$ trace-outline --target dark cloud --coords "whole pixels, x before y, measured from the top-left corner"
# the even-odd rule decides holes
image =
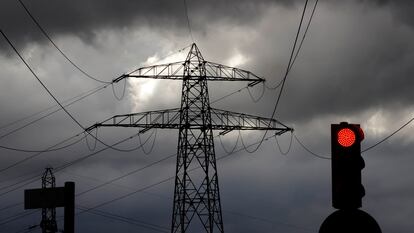
[[[414,33],[408,23],[410,17],[402,17],[405,5],[409,10],[410,3],[402,1],[356,1],[321,1],[300,54],[288,79],[276,117],[294,128],[299,138],[314,152],[329,157],[330,124],[345,120],[361,124],[366,133],[363,148],[370,146],[402,125],[412,114],[413,107],[412,76],[413,45]],[[165,56],[187,45],[190,41],[182,1],[42,1],[24,1],[32,12],[62,48],[78,64],[90,73],[104,80],[109,80],[137,67],[157,63]],[[253,154],[242,151],[218,161],[221,197],[226,232],[316,232],[324,218],[333,211],[330,205],[330,161],[317,159],[302,149],[295,141],[288,156],[282,156],[273,137]],[[207,60],[244,68],[266,78],[269,86],[277,83],[283,75],[299,19],[303,1],[197,1],[187,0],[194,37],[203,55]],[[385,232],[409,233],[413,226],[409,218],[413,212],[411,164],[413,151],[411,146],[414,139],[409,133],[412,128],[408,127],[389,140],[364,154],[366,167],[362,172],[367,195],[364,199],[364,209],[376,217]],[[60,101],[100,85],[85,77],[64,60],[46,41],[15,0],[3,0],[0,8],[1,26],[19,46],[25,58]],[[179,107],[181,82],[160,80],[155,82],[145,81],[128,81],[124,100],[114,100],[110,87],[69,107],[70,111],[85,127],[118,114]],[[59,186],[67,180],[76,181],[78,193],[161,159],[176,152],[177,132],[173,130],[159,130],[154,150],[149,156],[139,149],[127,154],[109,149],[57,173]],[[3,109],[0,120],[3,125],[55,104],[13,53],[0,55],[0,105]],[[169,227],[174,184],[172,180],[98,209]],[[38,149],[43,149],[63,139],[81,132],[80,128],[62,111],[0,140],[0,145]],[[175,175],[175,159],[170,159],[97,190],[78,197],[77,204],[91,207]],[[1,173],[0,189],[34,174],[42,172],[45,166],[58,166],[91,153],[83,141],[62,151],[46,153]],[[214,107],[269,117],[273,108],[277,91],[266,90],[263,98],[256,104],[245,90],[213,105]],[[150,230],[86,213],[77,218],[77,231],[125,232]],[[108,143],[114,143],[136,133],[136,129],[107,128],[98,130],[98,137]],[[245,83],[217,82],[209,85],[210,98],[213,100],[245,86]],[[14,232],[38,223],[40,213],[0,227],[1,232]],[[33,154],[0,150],[0,169]],[[1,196],[2,206],[23,200],[23,193],[21,189]],[[237,131],[224,136],[223,143],[228,151],[237,142]],[[257,142],[262,134],[242,132],[245,144]],[[0,213],[1,220],[24,210],[21,206]],[[135,148],[139,142],[136,137],[117,147],[124,149]],[[219,140],[215,140],[217,158],[227,155]],[[283,150],[287,150],[290,137],[287,133],[279,139]],[[0,130],[0,136],[23,124],[28,120]],[[251,89],[253,97],[260,97],[262,87],[258,85]],[[169,60],[181,60],[185,52],[169,56]],[[121,94],[123,82],[114,86],[117,93]],[[40,180],[23,188],[40,187]],[[8,45],[1,42],[2,50],[10,52]],[[150,131],[143,135],[143,141],[150,135]],[[96,150],[105,147],[98,143]],[[239,214],[251,215],[257,218],[247,217]]]
[[[174,30],[178,33],[187,33],[187,24],[184,5],[184,1],[170,1],[166,0],[146,1],[130,1],[126,0],[116,1],[83,1],[79,0],[73,1],[54,1],[43,0],[39,1],[23,1],[32,14],[52,37],[69,35],[79,37],[87,41],[93,39],[99,30],[118,28],[120,33],[139,27],[149,27],[155,30]],[[198,1],[187,1],[189,14],[195,31],[203,30],[207,22],[227,20],[233,23],[249,23],[259,19],[262,12],[270,5],[278,4],[291,5],[291,1],[282,0],[278,1],[262,0],[253,2],[249,1]],[[15,40],[24,44],[29,42],[45,40],[18,1],[6,0],[1,2],[0,15],[1,27]]]

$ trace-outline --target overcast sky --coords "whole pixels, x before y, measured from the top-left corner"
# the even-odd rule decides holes
[[[361,147],[367,148],[391,133],[413,117],[414,57],[414,2],[406,0],[373,0],[323,1],[319,3],[300,54],[288,78],[275,118],[294,128],[298,138],[315,153],[330,157],[330,124],[345,121],[361,124],[366,137]],[[85,71],[101,80],[110,81],[122,74],[142,66],[184,59],[191,43],[183,1],[154,0],[150,1],[108,0],[56,0],[25,1],[27,7],[63,52]],[[317,232],[322,221],[335,210],[331,207],[330,161],[311,156],[295,140],[288,155],[282,155],[273,137],[252,154],[243,151],[217,161],[225,232],[282,232],[286,233]],[[303,6],[305,1],[187,0],[189,21],[194,39],[206,60],[243,68],[265,78],[268,86],[275,86],[283,78]],[[31,150],[42,150],[83,131],[61,110],[15,132],[9,133],[57,109],[44,110],[56,104],[2,38],[0,44],[0,145]],[[408,126],[387,141],[363,154],[367,166],[363,171],[363,181],[366,191],[362,208],[376,219],[384,232],[412,233],[414,210],[414,155],[412,125]],[[73,67],[42,34],[17,0],[2,0],[0,4],[0,26],[43,82],[61,102],[104,84],[90,79]],[[115,115],[179,107],[181,81],[127,80],[124,99],[117,101],[110,86],[66,108],[85,127]],[[0,149],[0,155],[0,232],[21,232],[40,221],[40,212],[3,224],[8,218],[24,211],[22,204],[2,211],[5,206],[23,202],[23,189],[40,187],[40,180],[5,194],[10,185],[41,173],[46,166],[56,167],[91,153],[82,139],[78,144],[55,152],[44,153],[6,170],[2,169],[34,154]],[[153,152],[147,156],[141,149],[130,152],[120,152],[109,149],[56,173],[58,187],[66,181],[75,181],[77,194],[177,152],[177,130],[157,130]],[[97,209],[161,226],[169,230],[172,215],[173,179]],[[78,207],[93,207],[175,175],[175,157],[110,184],[77,197]],[[265,88],[264,96],[255,104],[246,89],[212,105],[216,108],[270,117],[278,91]],[[76,217],[76,232],[156,232],[149,229],[85,212]],[[211,82],[209,88],[211,101],[244,87],[247,83]],[[137,129],[102,129],[98,131],[99,138],[108,143],[114,143],[136,133]],[[223,149],[231,150],[237,141],[238,133],[233,132],[215,141],[217,158],[227,155]],[[243,132],[241,136],[247,145],[261,139],[262,132]],[[291,136],[287,134],[278,137],[282,151],[288,150]],[[135,148],[140,142],[137,137],[117,146],[123,149]],[[250,90],[254,98],[261,97],[262,86],[258,85]],[[113,87],[119,97],[123,90],[123,81]],[[305,20],[309,18],[314,1],[310,1]],[[155,131],[148,131],[141,139],[155,136]],[[146,151],[151,149],[152,137],[145,146]],[[98,143],[96,151],[105,147]],[[82,133],[70,142],[83,137]],[[88,137],[91,146],[94,139]],[[239,140],[237,148],[242,148]]]

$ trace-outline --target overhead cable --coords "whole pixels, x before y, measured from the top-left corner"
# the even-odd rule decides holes
[[[298,40],[299,35],[302,27],[304,17],[306,12],[308,1],[309,0],[306,0],[305,3],[300,21],[292,49],[289,60],[286,70],[280,89],[278,93],[273,111],[270,118],[271,120],[275,116],[277,108],[278,108],[279,104],[284,88],[290,69],[291,64],[295,51]],[[249,153],[252,153],[258,150],[261,145],[266,137],[267,134],[269,129],[267,128],[261,140],[253,150],[249,151]]]
[[[18,0],[21,5],[24,9],[25,11],[36,25],[42,33],[50,42],[59,52],[68,62],[83,74],[87,77],[93,80],[98,82],[107,84],[111,84],[113,82],[104,81],[94,77],[86,72],[70,59],[57,45],[52,39],[46,31],[40,24],[38,21],[29,10],[23,2],[22,0]]]
[[[1,33],[6,40],[10,46],[29,70],[46,91],[53,99],[64,111],[82,130],[86,132],[92,137],[105,146],[117,151],[124,151],[117,148],[113,147],[112,147],[98,138],[94,137],[95,136],[88,131],[86,131],[86,128],[68,111],[51,92],[40,79],[29,65],[21,55],[9,39],[4,33],[1,29],[0,31]]]

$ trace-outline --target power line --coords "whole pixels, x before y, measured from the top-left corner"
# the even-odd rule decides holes
[[[137,136],[139,133],[136,134],[131,136],[117,142],[111,145],[112,146],[105,147],[99,150],[66,163],[61,165],[61,166],[54,168],[55,172],[59,172],[59,171],[85,160],[98,154],[110,148],[112,148]],[[0,188],[0,190],[2,190],[15,186],[18,186],[14,188],[9,190],[2,193],[0,193],[0,196],[2,196],[9,193],[19,189],[25,186],[34,182],[35,182],[41,174],[31,177],[7,186],[5,187]],[[132,151],[138,149],[141,145],[137,147],[129,150],[124,150],[127,151]]]
[[[141,192],[153,187],[157,186],[170,180],[174,179],[174,176],[167,178],[159,181],[155,183],[151,184],[139,189],[120,196],[118,197],[104,202],[89,208],[85,209],[77,214],[78,215],[91,211],[92,211],[103,206],[107,205],[133,195],[137,193]],[[216,159],[219,160],[223,159],[243,150],[244,150],[244,148],[240,148],[240,149],[233,151],[233,153],[222,156]],[[261,142],[259,140],[258,142],[249,145],[246,147],[251,147]],[[191,172],[197,169],[202,168],[200,167],[193,167],[195,168],[189,170],[188,172]],[[266,141],[272,137],[274,136],[271,136],[264,139],[264,141]],[[295,225],[288,224],[293,227]]]
[[[98,210],[93,210],[88,213],[104,217],[110,219],[115,220],[134,225],[140,227],[160,232],[169,232],[169,228],[155,224],[150,223],[132,218],[123,216],[106,211]],[[76,208],[82,211],[87,209],[87,207],[79,206],[79,204]]]
[[[304,17],[306,12],[308,1],[309,0],[306,0],[305,3],[300,21],[292,49],[289,60],[284,77],[282,81],[282,82],[279,93],[278,93],[274,108],[270,118],[273,119],[274,116],[279,105],[280,100],[283,92],[287,77],[289,73],[291,64],[294,54],[298,39],[301,29]],[[257,147],[253,149],[251,153],[257,151],[261,145],[268,132],[268,128],[264,134],[261,141],[257,146]]]
[[[72,61],[56,44],[51,38],[44,28],[40,25],[40,24],[25,5],[22,0],[18,0],[21,5],[24,9],[25,11],[36,25],[42,33],[50,42],[59,52],[68,62],[83,74],[87,77],[98,82],[107,84],[111,84],[113,82],[111,82],[100,80],[96,78],[89,74]]]
[[[313,7],[311,14],[309,19],[305,30],[302,38],[300,43],[293,60],[290,66],[289,71],[291,70],[296,60],[303,45],[303,43],[305,39],[309,29],[311,23],[314,16],[315,10],[316,12],[317,5],[319,0],[316,0]]]
[[[97,154],[101,152],[110,148],[111,147],[106,147],[96,152],[95,152],[74,160],[70,162],[64,164],[54,169],[56,173],[68,167],[85,160],[86,159],[96,155]],[[0,196],[2,196],[9,193],[19,189],[38,180],[38,176],[42,174],[43,173],[40,174],[35,176],[28,179],[26,179],[10,186],[9,187],[15,186],[21,184],[21,185],[17,187],[7,191],[0,194]],[[0,220],[0,226],[2,225],[2,221],[6,220],[8,221],[3,224],[7,224],[9,222],[19,219],[19,218],[18,216],[13,216],[6,219],[2,220]],[[117,146],[117,145],[122,143],[137,136],[139,134],[135,134],[135,135],[129,137],[118,142],[113,144],[112,146]],[[30,214],[27,214],[21,213],[22,215],[20,218],[26,216]],[[10,206],[6,206],[8,207],[3,207],[3,209],[13,208]],[[12,204],[17,206],[18,205],[23,203],[19,203],[17,204]],[[13,219],[9,221],[9,218],[13,218]],[[4,189],[6,187],[4,187],[0,189]]]
[[[39,115],[52,109],[58,106],[56,103],[55,105],[48,107],[32,114],[28,115],[24,117],[13,121],[0,126],[0,130],[4,129],[23,121],[31,118],[35,116]],[[61,103],[66,103],[70,101],[71,101],[88,94],[88,93],[93,92],[99,89],[100,90],[107,87],[109,85],[107,84],[100,86],[87,91],[80,94],[64,101]]]
[[[177,155],[177,154],[173,154],[152,163],[143,167],[132,171],[99,185],[94,187],[90,189],[77,194],[77,196],[80,196],[97,189],[112,183],[116,181],[131,175],[162,162]],[[86,209],[76,215],[85,213],[93,210],[100,207],[111,203],[125,198],[134,194],[144,191],[149,188],[154,187],[161,184],[173,179],[174,176],[162,180],[154,184],[149,185],[140,189],[119,197],[90,208]],[[70,162],[55,169],[55,172],[58,172],[74,164],[84,160],[105,150],[109,148],[108,147],[101,150],[80,158],[74,161]],[[235,150],[230,154],[225,155],[217,158],[218,161],[232,155],[245,149],[246,148],[239,148],[241,149]],[[17,188],[12,190],[13,191],[25,186],[30,183],[32,183],[35,181],[29,180],[29,182],[22,185]],[[111,145],[115,146],[127,140],[125,139]],[[247,148],[255,145],[260,142],[257,142],[247,146]],[[201,167],[196,167],[188,171],[190,172]],[[273,136],[271,136],[264,139],[265,142]],[[35,177],[36,181],[39,178]],[[133,138],[132,137],[126,138],[128,139]],[[4,195],[5,194],[0,194],[0,196]],[[17,220],[16,218],[12,221]],[[12,192],[9,191],[5,193]],[[27,215],[21,216],[23,217]],[[21,204],[23,203],[18,203]],[[19,204],[14,204],[17,205]]]
[[[314,232],[314,230],[309,228],[302,227],[295,225],[283,222],[278,221],[276,222],[273,220],[271,220],[260,217],[253,216],[248,214],[244,214],[236,212],[230,211],[223,211],[225,212],[234,215],[255,220],[264,222],[276,225],[282,225],[286,227],[293,228],[301,230],[305,232]]]
[[[295,63],[300,52],[307,34],[314,16],[318,3],[319,0],[316,0],[315,2],[310,16],[305,30],[303,34],[302,38],[294,56],[291,63],[289,64],[287,73],[289,73]],[[278,88],[282,85],[283,81],[283,79],[279,81],[279,82],[276,86],[272,87],[266,85],[267,88],[273,90]],[[295,51],[295,48],[292,50]]]
[[[124,96],[126,83],[125,81],[121,98],[117,96],[114,90],[114,84],[106,84],[87,91],[80,94],[64,101],[62,103],[71,102],[63,106],[67,107],[96,93],[101,90],[102,90],[111,85],[114,93],[115,98],[119,100]],[[0,126],[0,130],[4,129],[23,121],[48,111],[60,105],[56,104],[37,112],[16,120],[12,122]],[[0,136],[0,140],[1,139],[14,133],[45,118],[53,114],[62,110],[61,108],[53,111],[48,114],[29,122],[24,125],[17,128],[5,134]],[[176,52],[168,54],[160,59],[164,59],[177,53],[177,52],[181,52],[191,46],[190,45],[180,49]],[[127,73],[130,74],[136,71],[137,69]],[[3,148],[8,150],[8,147]],[[14,149],[18,150],[17,148]]]
[[[175,176],[172,176],[159,181],[155,183],[151,184],[139,189],[134,191],[118,197],[108,201],[102,203],[88,209],[78,214],[80,214],[104,206],[117,201],[125,198],[135,194],[143,191],[152,187],[159,185],[175,178]],[[240,149],[233,151],[233,153],[222,156],[216,159],[219,160],[220,160],[232,155],[243,150],[244,150],[244,148],[240,148]],[[195,167],[187,171],[191,172],[195,170],[201,168],[199,167]],[[247,146],[247,148],[257,144],[258,142],[252,144]],[[273,137],[272,135],[271,137],[265,138],[265,141],[272,137]]]
[[[396,130],[384,138],[373,145],[361,151],[364,152],[368,151],[374,148],[384,142],[390,138],[394,135],[401,131],[404,128],[410,124],[410,123],[414,121],[414,118],[412,118]]]
[[[82,130],[86,132],[92,137],[99,142],[107,147],[109,147],[112,149],[119,151],[124,151],[119,149],[112,147],[98,138],[97,138],[89,132],[85,130],[85,127],[70,113],[69,112],[57,99],[45,85],[36,74],[33,70],[28,64],[15,47],[2,30],[0,30],[1,33],[11,47],[32,74],[47,92],[54,100],[65,112]]]
[[[70,140],[79,136],[79,134],[78,134],[62,141],[52,146],[45,150],[35,151],[31,151],[25,150],[23,151],[25,152],[37,152],[37,153],[22,159],[12,164],[0,169],[0,173],[1,173],[14,167],[18,165],[36,157],[42,154],[42,153],[60,150],[70,147],[78,143],[86,137],[83,137],[67,145],[61,147],[55,148],[54,147],[64,143]],[[24,150],[18,150],[18,151],[22,151]]]
[[[59,108],[41,117],[29,122],[24,125],[17,128],[5,134],[0,136],[0,140],[1,139],[14,133],[22,129],[39,121],[60,111],[64,109],[61,108]],[[82,100],[90,96],[107,87],[109,85],[105,85],[95,89],[87,94],[82,96],[77,96],[80,97],[72,101],[65,105],[63,106],[66,107],[73,105],[73,104]],[[62,103],[64,103],[63,101]]]
[[[22,218],[33,214],[39,211],[40,210],[35,210],[33,211],[27,211],[21,212],[12,216],[8,217],[4,219],[0,220],[0,226],[2,226],[14,221],[18,220]]]
[[[111,147],[107,147],[100,150],[86,156],[77,159],[67,163],[60,166],[55,169],[54,168],[55,172],[58,172],[66,168],[84,160],[93,156],[101,152],[110,148]],[[0,194],[0,196],[2,196],[9,193],[19,189],[38,180],[38,174],[37,176],[27,179],[22,182],[17,182],[19,183],[12,185],[14,186],[23,183],[23,184],[17,187],[7,191]],[[33,213],[26,214],[21,212],[19,216],[13,216],[6,219],[0,221],[0,226],[19,219]],[[112,145],[113,146],[115,146],[128,140],[138,135],[139,134],[134,134],[136,135],[131,136]],[[13,208],[10,206],[6,207],[3,207],[3,209]],[[17,204],[13,204],[16,206],[23,203],[19,203]],[[143,143],[145,143],[149,140],[147,139],[148,140]]]
[[[230,93],[215,100],[210,103],[213,104],[222,100],[226,98],[230,97],[230,96],[240,92],[244,89],[246,89],[249,87],[247,86],[246,86],[242,88]]]
[[[132,175],[139,172],[144,170],[148,168],[172,158],[176,156],[176,153],[175,153],[162,158],[162,159],[156,161],[144,166],[126,173],[125,174],[112,179],[101,184],[86,190],[76,194],[76,196],[80,196],[105,186],[113,183],[124,178]]]
[[[0,208],[0,212],[6,210],[19,206],[23,204],[24,203],[20,202],[18,203],[10,204],[10,205]]]
[[[40,225],[36,224],[28,227],[25,227],[24,229],[14,232],[16,233],[29,233],[36,230],[40,228]]]
[[[3,146],[0,145],[0,148],[9,150],[21,152],[34,153],[40,153],[51,152],[61,150],[72,146],[78,143],[86,137],[83,137],[79,139],[78,140],[71,143],[67,145],[60,147],[52,149],[42,150],[36,150],[24,149],[11,147]],[[2,171],[2,169],[0,169],[0,174]],[[72,139],[74,137],[72,137],[68,139]],[[76,136],[78,136],[77,134]],[[24,160],[26,160],[25,158]]]

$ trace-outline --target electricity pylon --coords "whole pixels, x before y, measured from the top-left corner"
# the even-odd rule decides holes
[[[277,135],[293,130],[276,120],[211,108],[209,100],[208,87],[208,81],[247,81],[249,86],[253,86],[265,80],[248,71],[210,62],[204,60],[196,44],[193,43],[185,61],[146,67],[141,68],[130,74],[125,74],[113,80],[118,82],[127,77],[178,80],[183,80],[181,102],[181,107],[179,108],[122,115],[117,115],[90,127],[86,130],[91,130],[97,127],[140,127],[142,133],[153,128],[174,129],[179,129],[173,210],[171,233],[182,232],[224,232],[223,224],[213,134],[212,130],[221,130],[221,135],[234,130],[275,130]],[[197,215],[199,222],[193,219]]]
[[[42,233],[56,233],[58,229],[57,230],[56,213],[56,208],[42,208],[42,219],[40,224],[41,230],[42,228]],[[42,176],[42,189],[55,188],[56,186],[55,176],[53,175],[52,168],[48,167],[45,171]]]

